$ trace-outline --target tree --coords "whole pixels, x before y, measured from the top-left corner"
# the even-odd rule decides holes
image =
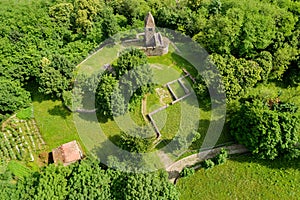
[[[74,15],[75,21],[75,25],[77,33],[87,34],[90,29],[92,28],[93,22],[98,13],[100,12],[102,7],[103,7],[103,2],[99,0],[75,0],[74,3],[74,10],[75,14]]]
[[[69,3],[59,3],[55,5],[51,7],[50,6],[49,13],[50,17],[52,17],[57,23],[61,23],[63,25],[70,26],[71,21],[71,17],[73,13],[74,8],[73,4]]]
[[[115,91],[113,93],[111,97],[111,109],[112,115],[116,117],[119,116],[123,115],[127,112],[128,108],[125,102],[125,100],[123,94],[121,92],[119,87],[117,87]]]
[[[70,79],[73,77],[73,72],[75,68],[75,66],[66,59],[65,56],[61,55],[54,54],[52,57],[51,61],[49,65],[51,67],[59,71],[60,71],[61,74],[69,80]]]
[[[104,115],[106,116],[110,116],[113,114],[112,111],[112,104],[111,98],[113,93],[118,92],[119,90],[118,82],[115,77],[111,76],[113,75],[104,74],[101,78],[96,92],[96,108],[97,106],[99,112]],[[114,100],[114,106],[118,106],[115,102],[121,103],[123,101],[118,98],[122,98],[122,96],[116,95],[114,95],[115,99]],[[118,109],[114,107],[114,111],[118,110]],[[119,105],[123,107],[125,105]]]
[[[139,66],[131,70],[126,72],[120,79],[120,88],[123,96],[126,103],[130,103],[129,108],[130,109],[136,105],[137,101],[140,101],[143,96],[148,92],[151,92],[153,88],[153,72],[149,64],[144,64],[146,65]]]
[[[242,104],[239,110],[234,115],[230,121],[231,132],[238,142],[244,145],[253,153],[264,159],[274,159],[280,156],[295,157],[299,155],[298,143],[299,139],[298,133],[299,127],[299,119],[297,113],[297,107],[290,103],[279,102],[278,100],[270,100],[267,102],[260,99],[246,99]]]
[[[135,48],[130,48],[132,49],[126,49],[121,52],[120,55],[115,63],[113,63],[113,66],[116,71],[116,75],[118,79],[127,72],[133,69],[141,68],[143,65],[147,64],[147,58],[145,54],[145,53],[140,50]]]
[[[220,10],[221,12],[222,4],[220,0],[212,0],[211,4],[209,6],[209,12],[212,14],[219,14]]]
[[[213,162],[217,165],[219,165],[225,163],[228,157],[228,153],[226,149],[222,148],[220,151],[220,153],[216,155],[213,159]]]
[[[217,94],[222,93],[223,89],[225,89],[226,95],[227,100],[230,101],[237,98],[244,93],[254,86],[261,80],[262,76],[267,76],[269,71],[265,72],[259,64],[251,60],[247,60],[242,58],[238,59],[232,56],[228,56],[224,57],[215,53],[210,56],[211,60],[207,69],[201,72],[201,76],[197,76],[196,82],[193,86],[199,98],[204,99],[209,95],[208,90],[208,86],[213,94]],[[213,68],[210,69],[209,65],[216,65],[219,71],[213,70]],[[218,81],[222,79],[222,82]]]
[[[73,167],[72,176],[68,180],[68,187],[69,187],[67,199],[96,199],[102,200],[111,199],[111,193],[110,189],[111,179],[108,174],[99,166],[99,161],[91,157],[89,157],[77,164]]]
[[[168,179],[168,174],[162,170],[146,173],[128,173],[115,170],[109,168],[105,170],[101,167],[99,161],[92,157],[88,157],[85,159],[66,167],[62,166],[49,165],[45,167],[39,172],[32,173],[23,180],[18,180],[17,185],[15,186],[9,183],[1,185],[0,198],[3,199],[6,197],[10,199],[43,199],[47,200],[58,199],[118,199],[122,200],[133,199],[148,199],[177,200],[179,195],[175,187]]]
[[[215,165],[215,164],[211,159],[207,159],[203,161],[205,162],[202,163],[202,165],[205,169],[209,169],[214,167]]]
[[[18,81],[14,81],[2,78],[0,78],[0,112],[1,114],[10,113],[17,111],[19,109],[29,106],[30,102],[31,102],[30,97],[30,93],[21,87],[21,85]]]
[[[117,33],[117,32],[120,28],[116,17],[113,13],[113,9],[112,9],[109,7],[105,7],[101,13],[100,15],[101,15],[102,20],[101,27],[103,31],[105,37],[109,37],[112,36]]]
[[[117,194],[116,199],[122,199],[126,200],[133,199],[151,199],[176,200],[180,198],[178,192],[173,184],[168,181],[168,174],[164,171],[160,170],[156,172],[144,173],[123,173],[116,177],[116,179],[120,180],[121,184],[113,185],[113,187],[119,186],[114,194]]]
[[[138,127],[134,129],[127,132],[123,132],[121,133],[121,137],[120,144],[122,148],[126,150],[131,152],[142,153],[147,152],[152,146],[155,136],[152,130],[148,127]]]
[[[39,89],[39,91],[45,94],[50,95],[55,95],[58,97],[60,97],[61,96],[63,91],[67,89],[69,85],[69,82],[67,78],[58,70],[50,66],[44,66],[43,68],[42,66],[41,72],[38,77]]]

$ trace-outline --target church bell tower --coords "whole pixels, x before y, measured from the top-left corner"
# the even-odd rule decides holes
[[[146,15],[145,20],[145,24],[144,29],[145,27],[145,46],[148,47],[154,47],[156,46],[155,41],[155,24],[154,19],[151,13],[150,12]]]

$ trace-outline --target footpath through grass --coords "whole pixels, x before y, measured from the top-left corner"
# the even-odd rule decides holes
[[[208,170],[201,169],[190,177],[178,179],[177,187],[181,194],[180,199],[184,200],[213,199],[299,199],[300,189],[299,185],[300,183],[300,159],[289,161],[285,160],[265,161],[259,160],[251,156],[244,155],[232,158],[223,165],[217,166]]]

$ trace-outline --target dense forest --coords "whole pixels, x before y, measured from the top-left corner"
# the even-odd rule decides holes
[[[154,0],[38,0],[34,1],[24,0],[14,1],[0,0],[0,121],[4,120],[13,113],[29,105],[31,101],[30,94],[35,91],[31,86],[36,84],[40,93],[56,98],[63,99],[64,94],[71,90],[74,80],[74,70],[77,64],[93,51],[104,40],[120,31],[143,27],[144,16],[151,11],[159,27],[168,28],[189,36],[207,50],[211,59],[220,70],[227,99],[228,111],[227,124],[235,139],[261,158],[274,159],[280,156],[294,158],[299,156],[299,111],[296,103],[283,101],[278,93],[267,97],[253,92],[252,89],[261,84],[275,83],[279,87],[300,89],[300,62],[299,58],[300,36],[300,3],[296,0],[251,0],[170,0],[166,1]],[[164,172],[145,174],[127,174],[100,166],[96,161],[88,159],[65,168],[50,165],[16,183],[9,172],[1,175],[1,188],[0,195],[7,199],[84,199],[88,197],[92,199],[178,199],[178,194],[174,186],[170,185]],[[194,88],[199,96],[207,95],[207,89],[200,77]],[[124,63],[115,63],[122,74]],[[104,94],[99,86],[97,90],[100,96]],[[106,76],[108,82],[114,82],[111,77]]]
[[[299,2],[286,0],[270,3],[266,1],[239,1],[197,0],[181,1],[177,4],[172,1],[161,2],[156,0],[134,0],[130,1],[116,0],[105,1],[95,0],[77,0],[75,1],[40,1],[33,3],[29,1],[21,1],[17,2],[1,1],[1,67],[0,71],[2,92],[7,92],[8,94],[2,94],[0,109],[2,117],[22,107],[27,105],[29,97],[24,89],[28,83],[33,82],[38,83],[40,92],[58,97],[62,96],[63,91],[70,90],[73,77],[72,73],[76,65],[106,38],[120,31],[143,26],[143,17],[151,10],[159,26],[177,30],[191,37],[207,50],[218,67],[222,74],[228,100],[238,98],[258,83],[277,80],[283,81],[292,86],[299,85],[299,20]],[[17,94],[14,101],[22,103],[13,105],[9,94]],[[14,87],[5,80],[12,80]]]

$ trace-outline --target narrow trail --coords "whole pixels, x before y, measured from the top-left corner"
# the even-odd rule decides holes
[[[148,121],[147,116],[146,118],[147,108],[147,94],[142,100],[141,108],[142,114],[143,117],[146,122]]]

